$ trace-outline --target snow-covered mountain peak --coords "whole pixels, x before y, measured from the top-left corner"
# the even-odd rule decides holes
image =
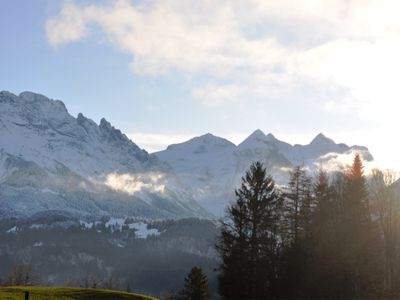
[[[230,181],[235,173],[236,165],[235,154],[236,146],[228,140],[210,134],[206,134],[191,139],[185,142],[168,146],[166,150],[154,153],[156,157],[172,166],[178,177],[187,189],[193,194],[195,199],[210,211],[218,215],[224,208],[226,204],[226,197],[220,195],[225,195],[225,191],[223,187],[227,186],[231,187]]]
[[[168,163],[173,169],[199,202],[205,207],[218,215],[223,211],[228,199],[232,199],[234,190],[240,183],[240,179],[254,161],[261,161],[272,175],[278,184],[286,184],[288,179],[288,170],[297,165],[304,165],[312,172],[321,165],[332,171],[340,169],[342,165],[347,163],[347,159],[354,156],[354,150],[360,153],[365,160],[373,160],[366,148],[358,147],[349,147],[344,144],[337,144],[321,133],[316,136],[309,145],[293,145],[277,139],[272,133],[265,135],[263,131],[258,129],[251,134],[241,143],[236,147],[232,145],[224,150],[218,147],[212,147],[215,143],[214,139],[223,140],[209,134],[195,138],[180,144],[169,146],[166,150],[154,153],[160,160]],[[213,140],[213,144],[206,144],[209,139]]]
[[[229,147],[234,147],[235,145],[231,142],[225,139],[214,135],[210,133],[208,133],[201,136],[193,138],[193,142],[200,143],[208,145],[216,146]]]
[[[88,118],[81,113],[78,113],[77,117],[77,121],[79,125],[83,126],[87,124],[91,124],[92,126],[96,126],[97,128],[97,124],[92,120]]]
[[[271,137],[266,136],[262,130],[258,129],[257,129],[238,145],[238,150],[244,149],[261,147],[266,144],[268,144],[272,141],[270,141]]]
[[[3,112],[16,114],[23,115],[38,115],[47,119],[52,119],[59,118],[60,115],[64,116],[69,116],[67,109],[63,102],[59,100],[54,100],[50,99],[45,96],[31,92],[21,92],[18,96],[14,94],[7,91],[0,91],[0,102],[4,105],[8,102],[8,106],[3,106]]]
[[[69,125],[75,120],[68,112],[63,102],[56,100],[52,100],[42,95],[29,92],[22,93],[18,96],[8,92],[0,92],[0,113],[2,126],[8,128],[9,133],[15,130],[14,135],[19,131],[23,130],[23,128],[40,132],[45,135],[49,133],[51,130],[70,135],[74,134]],[[15,129],[11,129],[11,127],[16,127]],[[79,134],[79,131],[74,133]]]
[[[277,141],[277,139],[272,133],[268,133],[266,136],[266,139],[269,141],[273,142]]]
[[[104,117],[98,125],[81,113],[75,118],[69,114],[63,103],[35,93],[25,92],[17,96],[8,92],[0,92],[0,198],[4,204],[0,206],[0,215],[28,215],[45,210],[62,210],[83,215],[88,214],[100,215],[109,214],[142,214],[146,216],[160,217],[165,216],[176,217],[208,215],[179,184],[169,166],[140,148],[118,129],[114,128]]]
[[[33,106],[39,111],[40,111],[45,114],[49,113],[49,111],[47,110],[57,111],[60,113],[68,115],[68,111],[65,105],[62,101],[58,100],[49,99],[49,98],[43,95],[35,93],[28,91],[26,91],[19,94],[18,98],[24,102],[30,104],[28,105]]]
[[[102,128],[104,129],[111,130],[113,128],[110,122],[109,122],[104,118],[103,117],[100,121],[99,125],[101,129]]]
[[[209,140],[209,141],[218,139],[220,138],[210,133],[207,133],[203,135],[198,137],[200,139],[205,140]]]
[[[252,133],[251,133],[247,139],[265,139],[267,137],[263,131],[259,129],[257,129]]]
[[[331,139],[327,137],[322,133],[319,133],[310,143],[310,145],[316,146],[319,145],[335,145],[335,142]]]
[[[32,102],[49,102],[50,100],[49,98],[43,95],[37,93],[29,92],[31,91],[26,91],[19,94],[19,97],[27,101]]]
[[[223,138],[208,133],[203,135],[193,138],[185,142],[176,144],[169,145],[165,151],[167,152],[170,151],[177,151],[181,153],[203,153],[220,149],[228,148],[233,149],[236,147],[233,143]]]
[[[77,118],[78,122],[83,122],[88,119],[81,113],[78,113]]]
[[[17,96],[4,91],[0,95],[0,111],[2,130],[0,129],[0,145],[5,151],[34,161],[41,165],[51,166],[56,161],[71,167],[73,171],[81,175],[98,174],[107,170],[111,171],[115,170],[111,165],[116,167],[115,162],[120,161],[119,170],[125,169],[132,170],[138,167],[137,161],[149,161],[149,155],[134,144],[127,137],[105,120],[100,121],[100,126],[80,113],[76,119],[70,115],[62,102],[58,100],[52,100],[42,95],[29,92],[24,92]],[[102,160],[102,165],[96,165],[96,159]],[[129,157],[123,158],[126,154]]]
[[[0,99],[4,101],[7,99],[9,100],[15,98],[16,98],[18,97],[14,94],[8,91],[2,90],[4,91],[0,91]]]
[[[104,118],[100,120],[99,124],[79,113],[76,118],[70,115],[61,101],[49,99],[43,95],[27,92],[16,95],[3,91],[0,96],[0,199],[6,204],[0,207],[0,215],[20,214],[27,215],[45,210],[64,210],[72,213],[101,215],[111,213],[122,215],[128,213],[159,217],[168,216],[172,217],[200,215],[207,215],[199,204],[218,215],[224,210],[228,201],[234,197],[234,191],[243,175],[254,161],[261,161],[279,184],[287,183],[287,172],[293,165],[304,164],[311,170],[316,163],[327,165],[331,169],[341,162],[343,154],[349,157],[358,151],[365,157],[373,159],[366,148],[336,144],[321,133],[308,145],[292,145],[279,140],[270,133],[266,135],[258,128],[238,146],[223,138],[208,133],[179,144],[171,145],[165,150],[150,155],[135,144],[123,133]]]
[[[105,118],[102,118],[100,122],[99,127],[102,132],[105,136],[107,136],[110,141],[119,142],[117,141],[124,142],[130,142],[130,139],[118,129],[117,129],[110,124],[112,123],[108,122]]]

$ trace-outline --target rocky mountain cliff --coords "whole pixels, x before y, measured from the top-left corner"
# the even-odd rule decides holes
[[[195,216],[210,216],[207,212],[198,205],[179,183],[170,167],[140,148],[103,118],[99,125],[80,114],[75,118],[70,115],[62,102],[29,92],[22,93],[18,96],[7,92],[0,92],[0,216],[25,216],[44,211],[58,211],[85,216],[90,215],[138,215],[148,217],[173,218]]]

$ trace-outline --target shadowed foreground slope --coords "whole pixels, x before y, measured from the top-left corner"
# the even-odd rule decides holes
[[[15,300],[23,299],[25,291],[29,291],[31,300],[43,300],[58,299],[65,300],[86,299],[84,300],[95,299],[103,300],[110,299],[127,299],[150,300],[155,300],[156,298],[144,295],[124,292],[101,289],[66,288],[62,287],[58,288],[48,287],[4,287],[0,289],[0,299]]]

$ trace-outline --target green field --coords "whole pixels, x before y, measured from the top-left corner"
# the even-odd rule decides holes
[[[17,300],[24,299],[24,292],[29,290],[30,300],[51,300],[55,299],[68,300],[83,299],[87,300],[91,299],[95,300],[97,299],[101,300],[112,299],[130,299],[151,300],[155,300],[156,298],[144,295],[101,289],[86,289],[80,288],[58,287],[0,287],[0,300]]]

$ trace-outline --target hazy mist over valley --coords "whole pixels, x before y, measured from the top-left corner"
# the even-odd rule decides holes
[[[398,82],[400,39],[399,3],[395,1],[361,0],[222,0],[217,2],[205,0],[100,0],[8,0],[0,2],[0,153],[0,299],[149,299],[182,300],[239,299],[398,299],[400,295],[400,164],[397,117],[400,92]]]

